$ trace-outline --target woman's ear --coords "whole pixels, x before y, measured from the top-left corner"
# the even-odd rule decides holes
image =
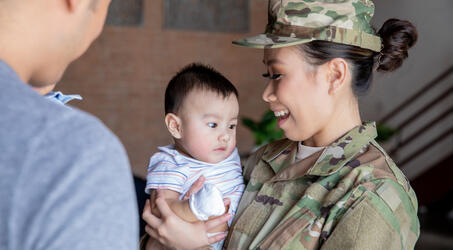
[[[347,79],[350,78],[348,63],[342,58],[334,58],[327,63],[327,80],[329,84],[329,94],[331,95],[337,93],[340,89],[344,88]]]
[[[79,0],[63,0],[65,3],[67,10],[71,12],[74,12],[77,7],[79,4]]]
[[[175,139],[181,139],[182,135],[181,124],[181,120],[177,115],[172,113],[168,113],[165,117],[165,121],[167,128],[171,134]]]
[[[62,0],[64,3],[67,10],[68,11],[72,13],[75,12],[80,9],[85,10],[83,9],[88,9],[90,6],[92,9],[94,5],[95,7],[96,1],[94,0]]]

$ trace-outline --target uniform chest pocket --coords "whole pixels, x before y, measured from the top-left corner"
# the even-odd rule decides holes
[[[315,224],[317,216],[312,211],[307,208],[302,208],[300,211],[293,215],[274,229],[261,243],[259,249],[285,249],[283,248],[292,249],[311,249],[316,247],[319,239],[320,233],[322,227]]]

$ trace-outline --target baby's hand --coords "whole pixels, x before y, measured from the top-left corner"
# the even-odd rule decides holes
[[[203,186],[205,181],[205,177],[204,176],[200,176],[192,185],[188,191],[186,193],[183,198],[183,200],[185,200],[189,199],[191,195],[197,193]]]
[[[219,216],[225,213],[225,208],[222,194],[220,190],[214,185],[209,183],[206,183],[201,190],[196,193],[191,195],[189,201],[190,208],[192,212],[198,219],[203,221],[208,220],[210,216]]]

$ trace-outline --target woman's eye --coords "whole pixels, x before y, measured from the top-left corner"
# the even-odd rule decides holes
[[[262,77],[268,78],[272,80],[275,80],[282,76],[282,74],[276,74],[270,75],[269,73],[265,73],[261,75],[264,76]]]
[[[217,127],[217,123],[211,123],[213,122],[206,124],[211,128],[216,128]]]
[[[270,76],[270,79],[275,80],[281,77],[283,75],[281,74],[272,74],[274,75]]]
[[[228,127],[231,129],[235,129],[236,128],[236,124],[233,124]]]

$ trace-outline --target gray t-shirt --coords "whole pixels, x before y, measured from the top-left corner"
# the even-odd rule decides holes
[[[138,235],[138,218],[136,198],[128,160],[124,149],[119,141],[99,120],[79,110],[54,103],[37,94],[30,86],[22,82],[18,76],[7,64],[0,60],[0,249],[9,250],[86,250],[137,249]]]

